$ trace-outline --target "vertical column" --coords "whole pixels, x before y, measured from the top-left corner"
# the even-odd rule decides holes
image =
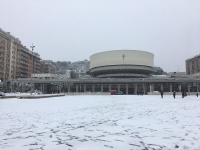
[[[81,84],[80,82],[79,89],[80,91],[79,92],[81,93]]]
[[[143,94],[146,94],[146,84],[143,84]]]
[[[153,84],[150,84],[150,92],[153,92]]]
[[[109,84],[109,91],[111,91],[111,84]]]
[[[20,91],[19,87],[19,83],[17,83],[17,91],[19,92]]]
[[[170,92],[172,92],[172,83],[170,83]]]
[[[103,92],[103,84],[101,84],[101,92]]]
[[[78,84],[76,84],[76,93],[78,93]]]
[[[153,92],[154,90],[154,84],[150,84],[150,92]]]
[[[95,84],[92,84],[92,91],[94,94],[95,90]]]
[[[63,92],[62,90],[63,94],[65,94],[65,86],[66,86],[64,82],[63,85]]]
[[[199,91],[199,87],[198,83],[196,83],[197,91],[198,93]]]
[[[33,90],[35,90],[35,83],[33,83]]]
[[[40,84],[40,92],[42,92],[43,94],[42,88],[42,84]]]
[[[43,83],[42,85],[42,93],[45,93],[45,89],[43,88],[45,88]]]
[[[63,91],[64,88],[61,83],[60,88],[60,93],[64,93],[64,89]]]
[[[179,92],[181,92],[181,84],[179,84]]]
[[[71,91],[70,88],[70,84],[67,85],[68,93],[72,92]]]
[[[42,86],[40,83],[40,90],[43,94]]]
[[[21,84],[22,84],[20,87],[20,92],[23,93],[24,86],[22,82]]]
[[[117,85],[118,91],[120,91],[120,84]]]
[[[84,92],[86,92],[86,84],[84,84]]]
[[[161,89],[164,93],[163,88],[163,84],[161,84]]]
[[[134,94],[137,94],[137,84],[134,84]]]
[[[128,84],[126,84],[126,95],[128,95]]]
[[[190,84],[188,84],[188,91],[190,94]]]

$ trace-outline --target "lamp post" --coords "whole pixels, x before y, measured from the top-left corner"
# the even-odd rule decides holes
[[[180,76],[179,71],[179,67],[182,65],[177,65],[178,69],[178,80]]]
[[[177,65],[178,69],[178,74],[179,72],[179,66],[180,66],[182,65]]]
[[[32,46],[30,46],[32,49],[32,66],[33,64],[32,68],[33,66],[32,70],[33,68],[32,74],[34,74],[34,67],[33,56],[33,52],[35,45],[34,47],[32,43]],[[31,80],[32,84],[31,89],[31,96],[32,94],[32,88],[33,86],[32,77],[31,75]]]
[[[181,65],[177,65],[178,69],[178,81],[180,79],[179,68]],[[181,92],[181,82],[178,86],[179,91]]]

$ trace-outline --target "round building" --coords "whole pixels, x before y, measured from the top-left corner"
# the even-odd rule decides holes
[[[145,78],[149,76],[154,70],[154,54],[153,54],[149,52],[137,50],[110,50],[112,51],[107,51],[94,54],[90,56],[90,69],[88,73],[93,76],[95,77],[102,78]]]

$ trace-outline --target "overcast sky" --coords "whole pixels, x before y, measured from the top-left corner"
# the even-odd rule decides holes
[[[150,52],[154,54],[154,65],[163,68],[164,71],[170,72],[177,71],[180,64],[179,71],[185,71],[185,60],[196,55],[200,54],[200,0],[0,0],[0,28],[19,38],[26,47],[30,47],[32,43],[36,46],[34,50],[40,54],[41,58],[56,61],[77,61],[87,59],[93,54],[101,51],[126,49],[135,50],[142,50]]]

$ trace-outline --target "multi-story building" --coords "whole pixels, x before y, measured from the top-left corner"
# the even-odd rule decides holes
[[[1,29],[0,30],[0,80],[4,82],[9,79],[24,78],[31,77],[31,74],[34,73],[40,73],[40,55],[37,53],[32,53],[32,51],[31,51],[24,46],[22,44],[20,40],[12,35],[8,32],[6,32]]]
[[[31,77],[31,74],[36,73],[40,73],[40,55],[37,53],[31,51],[25,47],[23,47],[19,46],[17,50],[17,74],[16,78],[26,78]]]
[[[41,62],[41,68],[40,72],[43,73],[48,73],[55,74],[56,72],[56,63],[51,60],[41,60],[40,64]]]
[[[200,71],[200,55],[197,55],[193,57],[186,60],[186,73],[187,75],[199,73]]]

